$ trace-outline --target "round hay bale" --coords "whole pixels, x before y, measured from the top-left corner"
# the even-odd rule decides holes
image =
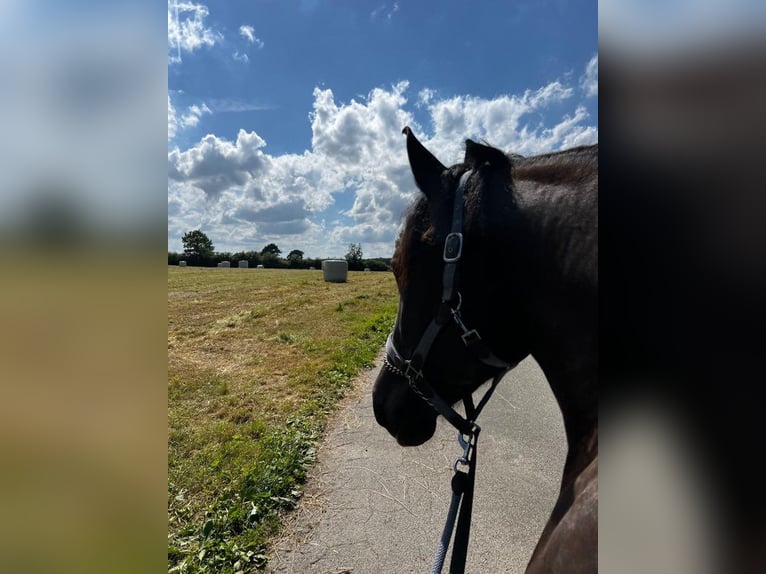
[[[183,260],[182,260],[178,262],[178,266],[181,267],[186,267],[187,265],[187,261]]]
[[[337,260],[326,260],[322,262],[322,268],[325,282],[346,282],[348,273],[348,261],[339,259]]]
[[[230,266],[230,261],[223,261],[219,263],[219,266],[222,267],[229,268]]]
[[[248,262],[247,260],[241,260],[239,261],[238,262],[238,268],[248,268],[249,263]]]

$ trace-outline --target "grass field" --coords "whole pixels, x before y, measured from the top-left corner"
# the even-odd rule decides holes
[[[313,461],[314,445],[328,416],[358,370],[371,364],[394,321],[398,296],[391,273],[350,272],[348,283],[324,283],[321,271],[168,267],[168,567],[171,572],[242,573],[264,565],[266,544],[279,531],[280,519],[299,499],[307,465]]]

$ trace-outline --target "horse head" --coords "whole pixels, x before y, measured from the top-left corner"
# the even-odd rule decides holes
[[[408,159],[415,182],[421,194],[407,216],[391,262],[400,296],[397,318],[388,343],[388,357],[395,356],[398,367],[388,361],[376,380],[373,392],[375,418],[403,445],[418,445],[430,439],[435,432],[437,413],[409,384],[402,365],[413,356],[430,324],[441,314],[443,323],[430,346],[421,371],[435,391],[450,405],[470,394],[496,373],[497,369],[474,356],[464,337],[469,330],[480,335],[482,342],[508,364],[516,364],[529,353],[515,291],[505,273],[497,271],[502,261],[513,254],[508,228],[517,218],[513,197],[512,160],[499,150],[467,139],[464,162],[447,168],[419,142],[410,129],[406,127]],[[453,270],[445,271],[447,261],[456,254],[459,261]],[[456,216],[462,219],[459,240],[453,228]],[[459,320],[447,320],[443,315],[456,312]],[[512,334],[508,334],[508,320],[515,323]],[[453,281],[452,290],[445,283]]]

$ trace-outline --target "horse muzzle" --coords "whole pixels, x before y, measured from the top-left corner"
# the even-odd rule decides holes
[[[417,395],[410,387],[406,378],[383,367],[380,372],[373,387],[373,407],[376,421],[388,431],[397,441],[402,446],[415,446],[425,443],[434,435],[438,413]]]

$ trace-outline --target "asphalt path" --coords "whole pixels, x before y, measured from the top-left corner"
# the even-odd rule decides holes
[[[380,355],[374,368],[361,375],[351,396],[346,399],[317,450],[317,462],[310,473],[303,498],[290,519],[285,535],[272,547],[268,572],[298,574],[396,574],[429,572],[449,504],[453,461],[461,454],[453,428],[440,417],[435,436],[421,447],[402,447],[375,421],[370,391],[383,359]],[[529,358],[504,377],[478,421],[481,427],[472,528],[466,572],[470,574],[523,573],[558,493],[566,448],[560,412],[540,368]],[[448,571],[449,555],[444,570]]]

